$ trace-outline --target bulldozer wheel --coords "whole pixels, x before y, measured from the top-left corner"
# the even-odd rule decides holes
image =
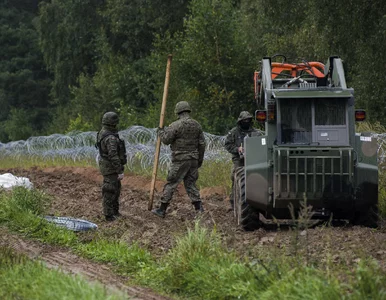
[[[367,184],[363,184],[360,188],[357,189],[356,194],[356,198],[358,202],[356,205],[354,215],[352,219],[350,220],[352,224],[357,225],[373,228],[377,228],[378,226],[379,213],[378,212],[378,200],[377,196],[378,190],[378,185]]]
[[[250,207],[246,201],[245,192],[245,179],[244,168],[238,168],[235,173],[235,180],[234,203],[234,211],[236,219],[237,225],[241,225],[244,230],[248,231],[252,231],[258,229],[261,225],[259,217],[259,213]]]
[[[378,210],[377,206],[374,205],[356,212],[354,217],[351,221],[351,223],[355,225],[359,225],[371,228],[377,228],[378,226]]]

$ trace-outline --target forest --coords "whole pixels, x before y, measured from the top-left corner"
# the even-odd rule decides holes
[[[2,0],[0,4],[0,142],[5,142],[25,139],[34,136],[81,131],[99,130],[102,113],[115,110],[120,116],[122,129],[134,125],[157,128],[164,84],[167,55],[173,54],[166,118],[167,123],[174,119],[174,104],[184,99],[191,104],[194,118],[201,122],[204,131],[223,136],[234,125],[240,110],[254,111],[256,107],[253,88],[253,73],[259,66],[262,57],[284,54],[290,62],[313,61],[326,62],[329,56],[338,55],[343,59],[348,85],[355,90],[356,108],[366,109],[369,121],[386,125],[386,54],[386,1],[380,0],[367,1],[363,0],[306,0],[302,1],[261,0]]]

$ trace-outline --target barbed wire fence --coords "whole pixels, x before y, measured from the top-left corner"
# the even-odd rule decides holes
[[[99,150],[95,147],[97,131],[90,131],[88,132],[72,132],[68,134],[55,134],[47,136],[30,137],[26,140],[17,141],[6,143],[0,143],[0,159],[4,159],[9,158],[19,160],[28,159],[34,161],[55,161],[60,160],[66,162],[88,161],[92,164],[96,164],[96,158]],[[130,171],[136,166],[146,169],[152,167],[154,160],[155,147],[157,138],[156,128],[147,128],[140,126],[133,126],[125,130],[119,132],[120,137],[125,141],[128,162],[127,166]],[[205,160],[230,160],[230,156],[223,148],[225,136],[220,136],[204,133],[206,144]],[[171,153],[169,146],[161,145],[159,164],[160,169],[166,170],[170,163]]]
[[[58,160],[65,162],[74,162],[87,161],[95,165],[98,152],[95,146],[97,132],[93,131],[88,132],[72,132],[68,134],[55,134],[47,136],[30,137],[26,140],[17,141],[6,143],[0,143],[0,159],[4,159],[9,158],[19,160],[28,159],[34,161],[50,161],[54,162]],[[140,126],[133,126],[118,133],[125,142],[128,161],[127,166],[129,170],[133,170],[135,166],[139,166],[144,169],[152,168],[154,161],[154,157],[157,135],[156,128],[147,128]],[[225,136],[221,136],[205,133],[206,149],[204,160],[211,161],[229,161],[231,157],[224,149]],[[377,138],[378,144],[378,157],[380,162],[384,162],[386,153],[386,133],[379,134],[373,133],[372,138]],[[170,163],[170,148],[162,144],[160,154],[159,165],[160,169],[166,170]]]

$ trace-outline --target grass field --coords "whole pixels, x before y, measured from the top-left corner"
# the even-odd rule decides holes
[[[274,246],[266,248],[256,256],[242,257],[226,248],[216,230],[209,230],[197,221],[195,227],[187,230],[186,234],[177,237],[174,247],[162,256],[156,259],[146,250],[135,244],[128,245],[118,240],[95,237],[92,241],[83,242],[81,235],[49,224],[39,217],[49,205],[50,197],[36,190],[29,190],[22,188],[16,188],[11,192],[0,192],[0,225],[8,228],[16,233],[21,233],[26,237],[39,240],[49,244],[68,247],[80,255],[96,261],[113,264],[117,273],[128,275],[138,284],[150,287],[157,291],[182,298],[195,299],[386,299],[386,275],[374,260],[362,256],[354,270],[342,263],[336,264],[327,253],[324,262],[309,262],[300,250],[291,256],[286,256],[275,251]],[[12,295],[19,295],[22,299],[30,286],[37,286],[31,291],[37,299],[48,299],[51,292],[55,291],[56,295],[67,294],[67,288],[72,291],[74,299],[116,299],[114,294],[108,296],[97,286],[90,286],[80,279],[65,276],[59,272],[45,269],[41,264],[23,259],[3,249],[0,259],[1,292],[5,299],[12,299]],[[53,280],[56,284],[50,289],[45,286]]]
[[[82,277],[69,275],[55,269],[49,269],[41,262],[37,261],[33,261],[22,255],[16,253],[9,248],[4,247],[0,248],[0,299],[37,299],[41,300],[64,299],[87,299],[92,300],[117,299],[128,299],[124,294],[117,291],[107,290],[103,285],[95,283],[91,284]]]

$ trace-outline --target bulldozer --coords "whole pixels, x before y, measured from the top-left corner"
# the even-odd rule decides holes
[[[342,59],[337,56],[330,56],[326,63],[302,61],[295,63],[289,63],[284,55],[273,57],[264,57],[260,63],[260,70],[256,71],[254,77],[257,108],[254,116],[256,121],[262,124],[264,131],[259,135],[244,138],[244,154],[245,166],[236,170],[234,177],[234,213],[237,224],[246,230],[254,230],[263,225],[262,220],[294,219],[305,205],[311,208],[313,218],[332,220],[348,220],[351,224],[376,227],[378,219],[378,164],[377,157],[378,147],[377,140],[368,133],[355,133],[355,122],[365,121],[366,111],[354,108],[354,89],[347,87]]]

